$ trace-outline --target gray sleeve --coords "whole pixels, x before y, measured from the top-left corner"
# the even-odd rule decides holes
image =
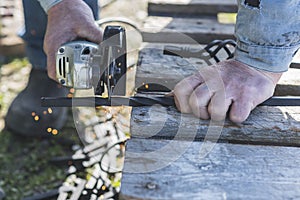
[[[46,13],[47,13],[50,8],[55,5],[61,2],[63,0],[38,0],[41,5]]]

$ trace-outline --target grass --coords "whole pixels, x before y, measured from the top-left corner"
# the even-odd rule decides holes
[[[1,186],[6,193],[7,199],[10,200],[20,199],[24,197],[38,193],[47,192],[45,191],[59,187],[66,177],[64,168],[50,164],[49,160],[54,157],[67,155],[72,153],[71,149],[53,139],[49,140],[43,139],[25,138],[14,135],[7,131],[2,131],[0,134],[0,163],[1,169],[0,173],[1,181]]]
[[[1,63],[0,73],[1,77],[0,82],[0,131],[0,155],[0,185],[6,193],[6,200],[18,200],[34,194],[45,192],[51,189],[58,188],[66,178],[66,172],[67,167],[57,166],[49,163],[50,159],[57,156],[61,156],[72,155],[73,152],[71,148],[72,144],[79,144],[77,137],[76,131],[70,117],[68,124],[64,130],[62,130],[60,134],[50,139],[32,138],[27,138],[15,135],[4,129],[4,118],[10,103],[17,93],[25,87],[30,69],[28,60],[25,58],[12,58],[7,59],[7,63]]]

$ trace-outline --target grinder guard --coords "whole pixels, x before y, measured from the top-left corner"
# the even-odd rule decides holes
[[[113,95],[117,95],[124,96],[126,93],[126,80],[127,62],[127,58],[126,54],[127,50],[126,45],[126,36],[125,29],[119,26],[107,26],[104,32],[103,41],[100,45],[100,49],[102,50],[102,54],[103,56],[101,61],[100,70],[102,74],[99,82],[95,91],[95,95],[101,95],[104,91],[104,83],[107,87],[108,93],[109,98]],[[117,83],[119,85],[116,87]]]

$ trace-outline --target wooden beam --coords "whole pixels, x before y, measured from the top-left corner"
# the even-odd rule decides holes
[[[204,44],[208,43],[213,40],[218,39],[224,40],[225,39],[234,39],[234,24],[224,24],[218,23],[217,19],[202,19],[188,18],[186,19],[182,18],[160,17],[148,17],[145,22],[144,27],[142,31],[143,41],[146,42],[152,42],[175,43],[196,43],[196,42]]]
[[[146,199],[150,200],[163,199],[269,199],[298,199],[300,192],[300,169],[299,171],[300,160],[297,156],[300,152],[300,148],[290,147],[257,146],[247,145],[225,144],[216,144],[204,159],[198,155],[204,143],[200,142],[193,142],[191,143],[182,141],[175,143],[171,146],[169,140],[157,140],[131,139],[127,144],[124,172],[122,178],[121,199],[125,200],[130,199]],[[186,152],[179,152],[180,148],[186,148]],[[169,147],[168,151],[163,151],[165,147]]]
[[[219,13],[237,13],[237,4],[236,0],[213,0],[215,1],[207,0],[154,0],[150,0],[148,4],[148,15],[169,16],[194,17],[206,15],[216,15]]]
[[[300,74],[300,69],[295,69],[291,68],[288,70],[289,71],[284,73],[276,87],[275,91],[275,95],[284,96],[300,96],[300,78],[299,80]],[[300,65],[297,63],[293,63],[290,65]]]
[[[244,144],[252,144],[284,146],[296,146],[300,147],[300,108],[296,107],[259,107],[254,110],[246,121],[242,124],[237,125],[227,120],[223,123],[215,125],[214,126],[210,120],[202,120],[198,119],[191,114],[184,114],[180,113],[173,107],[168,108],[158,107],[145,107],[133,108],[131,118],[131,131],[132,137],[141,138],[171,139],[193,141],[191,140],[201,141],[205,140]],[[214,131],[208,132],[209,128],[213,128]]]

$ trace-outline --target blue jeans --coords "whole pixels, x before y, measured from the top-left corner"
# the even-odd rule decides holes
[[[235,54],[235,59],[247,64],[255,68],[273,72],[283,72],[288,70],[289,65],[300,46],[300,0],[238,0],[239,7],[235,32],[238,44]]]
[[[38,1],[34,0],[23,0],[24,15],[25,23],[25,28],[21,36],[25,42],[26,54],[29,60],[33,67],[33,68],[46,69],[47,63],[47,59],[46,55],[43,50],[43,43],[47,25],[47,16],[46,14],[40,5]],[[95,20],[99,19],[98,18],[98,0],[84,0],[91,8],[93,12]]]

